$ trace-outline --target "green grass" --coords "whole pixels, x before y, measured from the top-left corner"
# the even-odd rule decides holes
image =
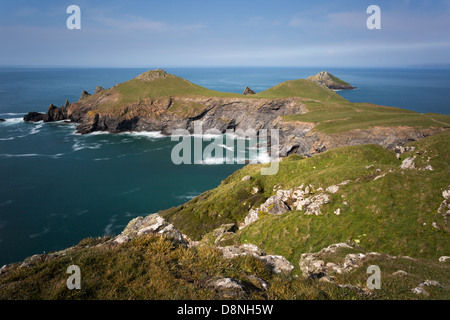
[[[331,74],[329,74],[330,77],[335,83],[343,85],[350,85],[350,84],[339,78],[338,78]]]
[[[314,131],[317,131],[329,134],[340,132],[345,132],[357,129],[366,129],[376,127],[395,127],[404,126],[420,128],[435,127],[450,127],[450,115],[434,114],[430,113],[422,114],[416,112],[398,108],[381,106],[365,103],[348,103],[336,102],[332,103],[319,101],[306,101],[305,104],[310,112],[305,114],[289,115],[283,116],[284,121],[297,121],[315,123]]]
[[[246,299],[339,299],[347,297],[346,292],[318,283],[311,283],[306,280],[271,274],[263,262],[253,257],[240,257],[229,260],[224,259],[220,250],[207,246],[188,248],[176,246],[170,241],[158,236],[145,236],[118,247],[102,246],[91,247],[80,245],[60,257],[47,260],[22,269],[17,265],[5,274],[0,275],[0,299],[66,300],[79,299],[110,299],[189,300],[222,299],[215,291],[208,287],[208,281],[221,277],[230,277],[241,281],[249,290]],[[69,276],[66,272],[68,266],[75,264],[81,268],[81,290],[69,290],[66,285],[66,281]],[[270,283],[269,290],[265,291],[254,286],[248,276],[256,276]],[[352,293],[351,298],[358,298],[357,294]]]
[[[266,90],[255,95],[255,97],[272,98],[302,97],[303,98],[313,100],[317,100],[327,102],[339,102],[344,103],[348,101],[335,92],[318,84],[308,80],[302,79],[297,80],[292,80],[284,82]]]

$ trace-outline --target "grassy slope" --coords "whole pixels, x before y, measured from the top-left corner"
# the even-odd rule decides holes
[[[344,132],[355,129],[365,129],[378,126],[384,127],[397,126],[405,126],[426,128],[427,127],[450,127],[450,116],[446,115],[429,113],[423,114],[404,109],[382,106],[366,103],[333,102],[311,101],[306,101],[305,104],[310,112],[303,114],[283,116],[285,121],[298,121],[316,123],[314,130],[329,134],[339,132]]]
[[[445,132],[413,143],[417,147],[416,152],[423,153],[414,160],[419,168],[431,164],[435,171],[405,170],[400,169],[401,162],[395,156],[393,152],[376,145],[354,146],[331,150],[314,157],[305,159],[295,156],[281,162],[278,174],[271,176],[262,176],[258,173],[262,165],[249,165],[238,171],[222,182],[218,188],[207,192],[179,207],[166,210],[163,214],[174,222],[176,226],[191,237],[198,239],[221,224],[232,221],[242,222],[251,206],[256,207],[272,194],[274,184],[280,185],[284,189],[294,188],[302,184],[325,188],[346,180],[353,180],[348,184],[341,187],[337,193],[332,195],[332,203],[323,206],[323,216],[307,216],[298,210],[281,216],[266,216],[238,233],[239,242],[249,242],[260,246],[268,252],[284,255],[291,261],[297,262],[301,253],[316,251],[333,243],[358,240],[365,249],[389,253],[436,259],[440,256],[448,254],[449,238],[446,232],[432,228],[431,223],[438,220],[434,215],[443,199],[441,193],[443,189],[448,187],[450,176],[450,165],[448,160],[450,131]],[[250,194],[253,187],[258,187],[262,192],[255,195]],[[254,177],[249,181],[240,181],[246,174]],[[338,216],[333,213],[338,207],[342,214]],[[375,176],[386,174],[383,178],[374,180]]]

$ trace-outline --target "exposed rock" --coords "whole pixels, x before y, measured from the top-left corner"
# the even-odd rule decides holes
[[[236,299],[245,297],[246,295],[245,289],[241,281],[231,278],[221,278],[217,279],[210,280],[207,284],[207,286],[215,290],[220,297],[226,299]]]
[[[24,116],[23,120],[27,122],[34,122],[43,121],[45,117],[45,114],[36,112],[30,112]]]
[[[222,240],[224,236],[234,233],[237,231],[237,225],[234,223],[230,223],[232,224],[224,224],[214,230],[212,234],[216,238],[215,240],[215,244],[216,244]]]
[[[157,214],[152,214],[145,217],[138,217],[130,221],[127,226],[120,235],[116,237],[113,241],[119,244],[130,240],[133,238],[138,237],[143,235],[154,234],[158,234],[163,235],[172,240],[177,244],[186,245],[186,241],[184,240],[183,236],[179,230],[172,225],[174,224],[169,224],[166,220]]]
[[[248,175],[244,176],[241,180],[243,181],[247,181],[251,180],[251,176]]]
[[[95,90],[94,94],[96,94],[102,91],[103,89],[104,91],[104,88],[100,86],[97,86]]]
[[[290,211],[290,209],[282,200],[281,201],[277,195],[275,195],[268,198],[265,203],[260,206],[259,211],[262,211],[267,212],[272,215],[281,215],[285,213],[286,212]]]
[[[335,185],[334,185],[327,187],[325,190],[330,193],[334,193],[333,194],[337,192],[339,190],[339,186]]]
[[[359,253],[355,254],[348,254],[346,255],[342,264],[326,262],[321,258],[327,254],[331,254],[335,253],[342,248],[346,248],[355,249],[356,247],[343,243],[337,243],[322,249],[318,252],[314,253],[308,253],[302,254],[299,263],[300,269],[304,277],[307,277],[317,279],[327,276],[331,273],[335,272],[340,274],[349,272],[361,266],[367,258],[380,255],[379,253],[373,252],[366,254]]]
[[[326,194],[324,193],[320,193],[320,194],[310,197],[298,202],[297,206],[297,210],[301,210],[301,208],[304,208],[305,212],[305,214],[310,215],[320,215],[321,213],[321,207],[322,205],[330,202],[331,201],[330,197]]]
[[[259,218],[259,212],[267,212],[274,215],[280,215],[293,210],[304,210],[304,213],[310,215],[321,215],[321,205],[331,202],[331,198],[325,193],[320,193],[315,195],[309,196],[311,192],[318,191],[319,190],[314,190],[314,186],[306,186],[302,185],[296,188],[285,190],[280,189],[276,186],[273,188],[276,194],[270,197],[259,207],[255,209],[250,209],[249,212],[244,221],[239,227],[241,229],[258,220]],[[340,188],[337,186],[333,186],[328,188],[329,191],[336,191]],[[344,182],[341,184],[347,184],[350,180]]]
[[[409,274],[403,270],[399,270],[393,273],[391,274],[394,276],[408,276]]]
[[[345,90],[354,89],[356,88],[338,78],[332,75],[326,71],[322,71],[317,74],[318,75],[308,77],[307,80],[309,80],[315,82],[332,90]]]
[[[450,200],[450,187],[448,190],[444,190],[442,193],[442,196],[445,198],[443,199]]]
[[[244,221],[245,222],[238,227],[241,229],[245,227],[258,220],[259,218],[259,214],[258,210],[252,209],[250,209],[248,214],[245,218]]]
[[[271,269],[274,273],[291,272],[294,267],[285,257],[278,255],[268,255],[261,249],[255,245],[251,244],[245,244],[241,245],[237,245],[224,247],[217,247],[222,252],[225,259],[232,259],[239,256],[252,256],[257,258],[265,262]]]
[[[418,286],[412,289],[411,289],[413,293],[418,294],[424,295],[425,296],[429,296],[429,294],[425,289],[426,286],[431,286],[444,287],[440,283],[434,280],[426,280],[418,285]]]
[[[90,94],[86,91],[85,90],[83,91],[82,92],[79,100],[82,100],[90,96]]]
[[[229,259],[231,259],[240,256],[253,256],[258,258],[265,255],[265,252],[255,245],[251,244],[245,244],[241,245],[238,245],[222,247],[218,247],[219,250],[222,251],[224,258]]]
[[[267,255],[265,256],[261,256],[260,259],[264,261],[271,267],[273,272],[276,273],[287,273],[291,272],[294,268],[294,267],[285,257],[278,255]]]
[[[415,147],[413,146],[406,146],[408,147],[400,146],[395,146],[394,150],[396,154],[396,157],[399,159],[401,155],[402,154],[406,152],[413,151],[415,150]]]
[[[157,70],[152,70],[142,73],[134,79],[148,81],[152,81],[158,79],[164,78],[168,78],[175,77],[172,75],[167,73],[165,70],[161,69],[155,69]]]
[[[256,287],[261,290],[263,290],[267,291],[269,288],[269,283],[266,281],[262,279],[257,277],[254,275],[250,275],[247,277],[252,284]]]
[[[52,104],[49,107],[47,112],[43,120],[45,122],[59,121],[68,119],[67,115],[67,111],[65,107],[58,108]]]
[[[118,244],[120,244],[125,243],[131,240],[131,239],[128,235],[122,234],[118,236],[113,240]]]
[[[252,95],[256,93],[247,86],[244,91],[243,94],[244,95]]]
[[[403,169],[415,169],[415,166],[414,161],[416,157],[415,156],[413,157],[407,158],[403,160],[401,165],[400,168]]]
[[[0,118],[0,122],[5,122],[7,120]]]

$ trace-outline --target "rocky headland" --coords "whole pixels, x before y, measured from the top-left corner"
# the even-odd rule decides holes
[[[355,109],[354,115],[365,111],[376,112],[377,106],[352,104],[329,89],[349,89],[353,87],[325,71],[305,80],[288,81],[258,94],[247,87],[242,95],[217,92],[206,89],[158,69],[146,72],[131,80],[108,89],[98,86],[93,96],[84,90],[79,100],[70,104],[67,100],[64,106],[58,107],[51,104],[46,114],[31,112],[24,117],[24,121],[42,121],[46,122],[68,120],[78,123],[77,132],[83,134],[99,131],[114,133],[126,131],[159,131],[167,136],[179,129],[185,129],[192,133],[194,121],[202,121],[203,130],[216,129],[224,133],[228,130],[243,130],[278,129],[280,134],[280,153],[282,157],[295,153],[308,156],[341,146],[367,144],[375,143],[390,148],[434,134],[448,128],[445,124],[437,121],[425,126],[410,125],[401,123],[397,125],[384,124],[382,120],[363,128],[352,126],[345,130],[329,133],[319,130],[320,125],[348,121],[349,117],[323,119],[323,121],[302,121],[301,115],[315,115],[315,106],[319,103],[333,112],[340,112],[342,107]],[[387,112],[383,106],[382,112]]]

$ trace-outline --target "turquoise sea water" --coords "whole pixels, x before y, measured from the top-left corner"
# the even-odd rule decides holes
[[[74,125],[61,123],[25,123],[20,119],[29,111],[45,111],[51,103],[61,106],[67,98],[72,102],[78,100],[82,90],[93,92],[98,85],[108,88],[137,76],[148,69],[56,69],[0,68],[0,117],[7,120],[0,124],[0,265],[21,260],[30,255],[64,248],[75,244],[85,237],[119,233],[132,218],[181,204],[204,191],[213,188],[242,165],[173,165],[170,156],[172,147],[177,143],[156,134],[108,134],[76,135]],[[339,92],[351,102],[368,102],[405,108],[419,112],[433,112],[450,114],[450,70],[424,69],[327,69],[332,73],[357,87],[357,90]],[[165,68],[168,72],[214,90],[242,93],[246,85],[259,92],[286,80],[302,78],[318,73],[321,68]]]

